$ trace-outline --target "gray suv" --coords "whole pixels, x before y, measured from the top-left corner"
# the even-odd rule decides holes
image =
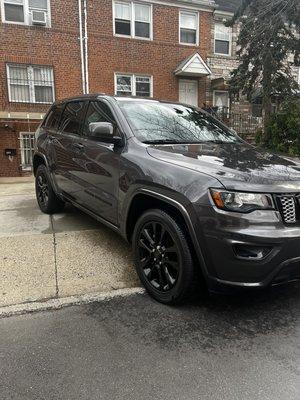
[[[37,202],[44,213],[55,213],[63,209],[65,202],[69,202],[115,230],[132,243],[135,267],[142,283],[155,299],[168,304],[180,302],[195,290],[203,290],[204,285],[211,291],[221,291],[227,288],[259,288],[300,278],[300,167],[299,163],[259,150],[244,141],[218,121],[200,109],[182,104],[143,99],[107,96],[102,94],[77,97],[54,103],[37,131],[34,164]]]

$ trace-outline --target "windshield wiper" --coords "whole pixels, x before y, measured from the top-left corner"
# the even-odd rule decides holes
[[[142,142],[145,144],[185,144],[190,142],[185,142],[177,141],[169,139],[164,139],[160,140],[147,140]]]

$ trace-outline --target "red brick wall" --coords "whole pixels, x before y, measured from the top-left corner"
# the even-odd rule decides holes
[[[40,122],[41,121],[29,121],[31,122],[23,121],[1,120],[0,123],[0,177],[7,176],[21,176],[29,173],[22,171],[21,166],[21,157],[19,136],[19,132],[35,132],[36,129]],[[12,162],[5,154],[5,149],[16,149],[17,153],[17,157],[13,157]]]
[[[119,37],[113,37],[112,0],[102,0],[101,7],[97,7],[95,2],[90,2],[88,12],[93,18],[89,20],[88,30],[89,40],[90,92],[104,92],[108,94],[114,94],[114,72],[141,73],[153,75],[154,87],[154,97],[162,99],[178,101],[178,79],[173,72],[181,61],[198,51],[204,60],[211,51],[211,41],[210,37],[212,18],[212,12],[200,11],[199,25],[200,41],[200,46],[187,46],[179,44],[179,8],[162,5],[153,4],[153,41]],[[199,103],[201,106],[205,99],[206,78],[200,78],[199,83]]]

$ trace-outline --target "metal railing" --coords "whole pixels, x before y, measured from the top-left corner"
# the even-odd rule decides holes
[[[19,140],[20,140],[21,163],[21,166],[22,170],[27,171],[32,171],[33,165],[33,158],[35,139],[35,134],[30,132],[20,132]]]

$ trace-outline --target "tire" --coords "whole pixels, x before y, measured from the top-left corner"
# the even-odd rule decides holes
[[[36,197],[39,207],[42,212],[46,214],[50,214],[57,213],[63,210],[65,204],[54,192],[48,175],[46,165],[42,164],[38,166],[35,179],[35,183]]]
[[[166,304],[180,304],[192,294],[196,277],[191,252],[183,230],[174,218],[167,213],[159,209],[151,209],[146,212],[140,217],[135,226],[132,243],[135,267],[138,275],[142,283],[150,295],[159,302]]]

